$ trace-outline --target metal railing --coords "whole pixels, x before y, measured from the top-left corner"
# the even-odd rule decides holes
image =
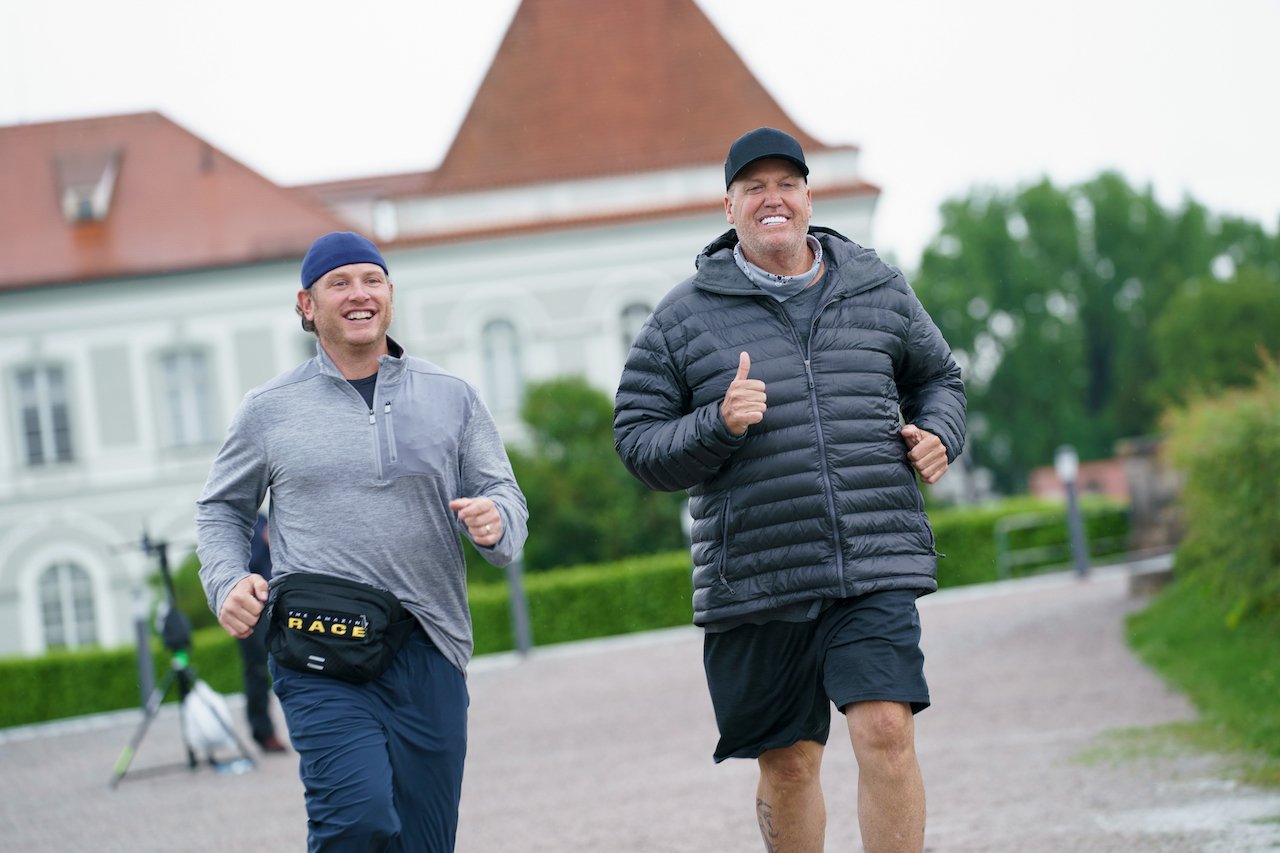
[[[1030,567],[1046,571],[1072,565],[1073,555],[1069,529],[1064,516],[1055,513],[1035,512],[1005,516],[997,520],[994,526],[997,576],[1002,580],[1013,577],[1018,570]],[[1011,543],[1011,533],[1039,528],[1061,528],[1062,541],[1014,549]],[[1126,544],[1125,537],[1113,537],[1090,538],[1087,544],[1090,556],[1102,556],[1124,551]]]

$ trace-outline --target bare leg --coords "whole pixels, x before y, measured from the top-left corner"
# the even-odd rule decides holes
[[[770,750],[762,754],[758,760],[761,773],[757,795],[757,817],[768,853],[821,853],[824,844],[826,817],[820,775],[823,746],[813,741],[801,741],[789,747]]]
[[[919,853],[923,850],[925,818],[925,794],[914,743],[914,721],[909,704],[873,700],[852,704],[844,708],[858,765],[858,815],[865,853]]]

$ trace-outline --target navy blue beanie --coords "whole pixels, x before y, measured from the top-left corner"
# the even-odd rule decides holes
[[[359,263],[370,263],[378,265],[388,274],[387,265],[376,246],[366,238],[353,232],[332,232],[317,239],[308,250],[302,262],[301,279],[303,288],[308,289],[320,278],[332,270],[345,265]]]

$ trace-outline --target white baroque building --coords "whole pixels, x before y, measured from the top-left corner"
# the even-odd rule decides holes
[[[0,128],[0,513],[0,655],[37,655],[54,648],[132,643],[135,613],[146,604],[155,561],[137,547],[143,533],[168,544],[173,567],[195,548],[194,504],[230,417],[247,390],[314,354],[314,337],[302,331],[293,310],[300,259],[312,239],[330,230],[357,229],[381,243],[397,290],[392,334],[410,353],[431,360],[477,384],[509,442],[521,441],[518,407],[528,383],[575,373],[612,395],[634,333],[664,293],[692,272],[695,253],[727,227],[722,200],[724,151],[739,134],[762,124],[784,128],[805,144],[814,190],[815,222],[867,243],[878,189],[859,175],[857,147],[822,145],[793,124],[693,3],[599,4],[586,0],[523,0],[450,151],[436,171],[280,188],[158,114],[146,113]]]

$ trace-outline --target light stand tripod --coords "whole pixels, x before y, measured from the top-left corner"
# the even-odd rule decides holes
[[[170,668],[162,682],[154,689],[144,705],[144,716],[116,763],[110,785],[114,789],[124,777],[150,725],[156,716],[170,688],[176,685],[178,692],[180,721],[185,721],[188,700],[205,704],[208,714],[236,746],[249,767],[255,766],[254,759],[228,719],[196,690],[196,675],[189,658],[191,639],[190,622],[178,608],[176,594],[168,562],[168,542],[154,541],[144,532],[140,546],[145,555],[156,555],[166,594],[166,607],[158,619],[161,639],[172,655]],[[199,765],[195,747],[188,738],[186,725],[180,725],[186,746],[188,767],[193,770]],[[209,762],[217,766],[210,753]]]

